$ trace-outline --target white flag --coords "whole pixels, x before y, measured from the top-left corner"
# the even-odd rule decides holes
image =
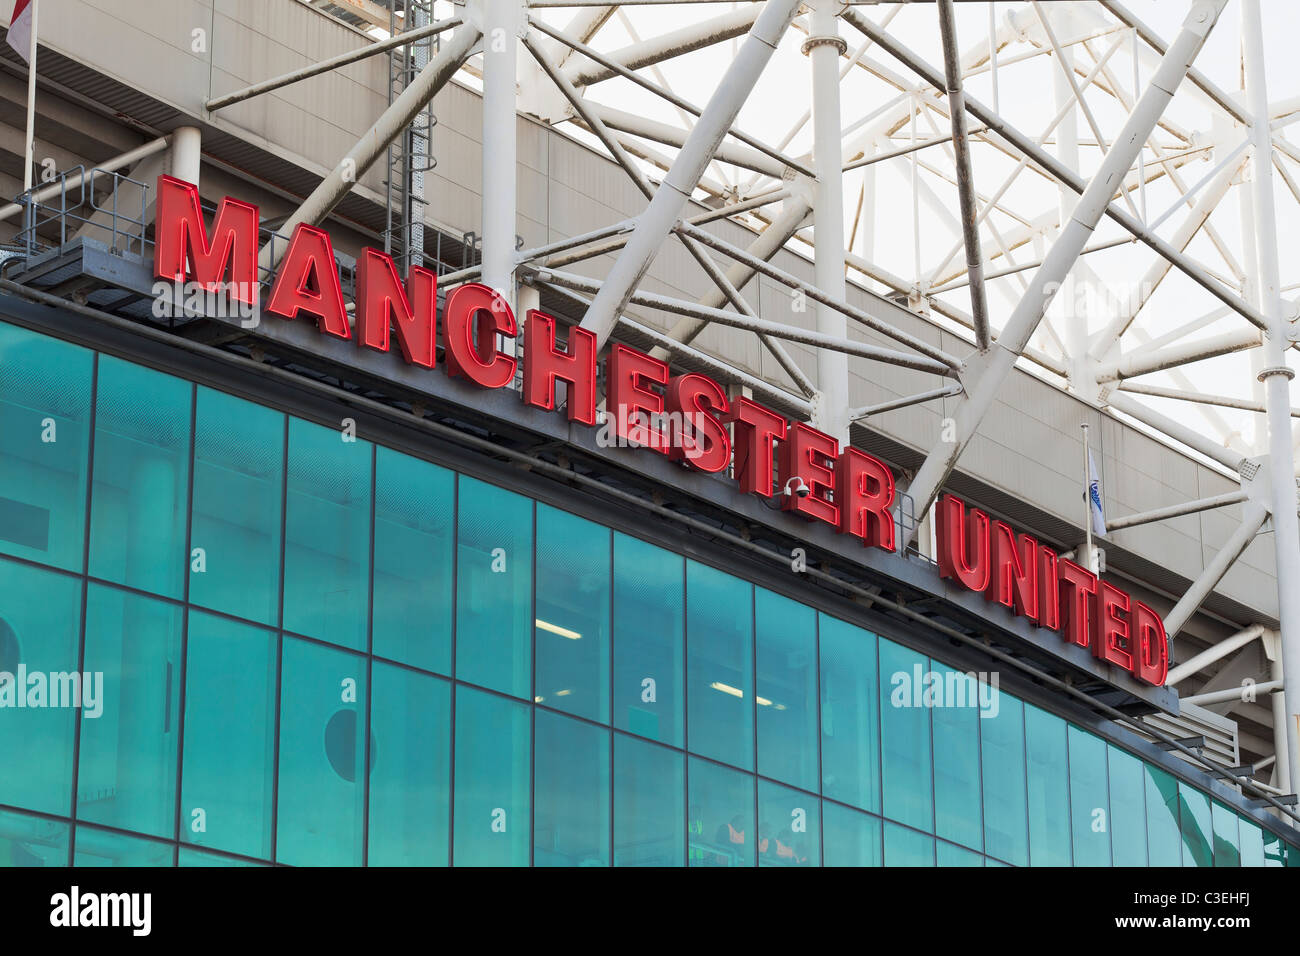
[[[1093,533],[1102,536],[1106,535],[1106,529],[1102,498],[1101,481],[1090,449],[1088,453],[1089,475],[1089,481],[1087,490]]]
[[[7,42],[18,54],[24,62],[29,62],[30,50],[32,35],[32,14],[33,0],[16,0],[7,36]]]

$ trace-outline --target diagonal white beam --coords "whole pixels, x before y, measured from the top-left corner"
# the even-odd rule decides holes
[[[931,449],[908,490],[918,514],[926,513],[992,404],[999,389],[1038,326],[1059,287],[1087,243],[1102,215],[1106,213],[1117,182],[1123,179],[1183,79],[1225,5],[1226,0],[1197,0],[1141,97],[1091,181],[1087,184],[1069,220],[995,342],[967,383],[967,399],[957,407],[954,441],[938,443]],[[902,537],[915,537],[915,527]]]
[[[657,192],[638,220],[638,224],[580,325],[595,334],[600,347],[608,340],[633,291],[675,225],[721,141],[771,57],[799,6],[799,0],[767,0],[734,61],[728,68]]]
[[[747,34],[761,15],[757,4],[747,4],[738,9],[704,21],[609,52],[604,55],[627,69],[636,69]],[[588,86],[618,76],[616,71],[583,57],[574,57],[565,67],[565,74],[577,87]]]
[[[330,213],[393,141],[451,78],[469,55],[483,34],[473,25],[462,24],[416,77],[401,93],[278,230],[279,234],[289,236],[300,223],[318,224]],[[273,239],[263,247],[259,256],[259,266],[264,269],[272,269],[287,247],[287,243],[278,243]]]
[[[1170,612],[1164,618],[1166,633],[1170,641],[1196,612],[1230,567],[1252,542],[1268,517],[1267,508],[1256,502],[1249,502],[1243,510],[1241,523]]]

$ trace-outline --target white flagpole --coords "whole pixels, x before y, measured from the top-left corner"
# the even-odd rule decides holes
[[[32,0],[31,9],[31,32],[28,65],[29,69],[27,99],[27,112],[24,180],[24,193],[32,189],[34,158],[34,121],[35,109],[37,38],[38,37],[37,20],[39,5],[39,0]]]
[[[1091,482],[1089,444],[1089,427],[1086,422],[1081,424],[1083,436],[1083,459],[1085,519],[1084,523],[1086,538],[1083,566],[1094,573],[1098,570],[1094,567],[1092,537],[1092,517]]]

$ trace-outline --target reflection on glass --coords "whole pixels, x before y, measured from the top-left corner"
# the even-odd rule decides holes
[[[458,538],[456,610],[457,678],[521,698],[530,698],[532,633],[535,619],[532,612],[533,503],[530,499],[461,475],[458,481]]]
[[[753,632],[752,585],[708,566],[687,561],[687,657],[689,750],[748,770],[754,767]]]
[[[446,681],[383,663],[374,663],[371,721],[372,753],[370,780],[368,864],[372,866],[447,866],[449,859],[451,740],[450,684]]]
[[[841,867],[882,867],[882,846],[881,821],[878,817],[857,811],[826,800],[823,805],[823,840],[826,866]]]
[[[262,858],[270,858],[274,783],[276,675],[277,644],[274,633],[204,613],[190,612],[186,672],[185,732],[181,810],[181,839],[204,846]]]
[[[817,693],[816,614],[812,609],[762,588],[755,588],[755,609],[758,733],[758,773],[804,789],[816,790],[818,777],[817,754]]]
[[[83,559],[91,390],[94,356],[89,350],[0,322],[0,552],[69,570],[81,572]]]
[[[189,556],[185,554],[189,476],[192,385],[186,381],[104,355],[99,358],[95,426],[89,572],[95,577],[172,598],[181,598]]]
[[[985,850],[987,855],[1017,866],[1027,866],[1029,858],[1026,819],[1026,794],[1024,720],[1024,704],[1008,694],[1001,693],[997,716],[980,719]]]
[[[1147,837],[1144,777],[1141,760],[1117,747],[1107,744],[1110,805],[1111,809],[1109,824],[1113,864],[1118,867],[1147,866]]]
[[[611,533],[608,528],[545,505],[537,505],[537,569],[535,621],[536,673],[535,698],[548,706],[603,723],[609,722],[609,697],[610,563]]]
[[[279,611],[279,570],[286,416],[263,407],[205,387],[197,388],[193,501],[191,523],[190,602],[264,624],[276,625]]]
[[[929,663],[926,657],[882,637],[879,650],[881,701],[883,805],[885,817],[925,831],[933,830],[930,727],[931,708],[918,704],[917,681],[923,679]]]
[[[359,866],[362,860],[364,798],[365,718],[367,696],[365,660],[358,655],[285,636],[282,651],[279,790],[277,809],[277,861],[297,866]],[[380,756],[371,734],[371,767]]]
[[[530,722],[528,705],[493,694],[461,687],[456,696],[454,827],[454,866],[526,866],[529,861],[530,796],[529,789],[530,750]]]
[[[91,585],[86,603],[85,672],[103,674],[103,711],[97,718],[83,706],[77,790],[77,812],[79,819],[157,836],[174,837],[176,828],[176,780],[180,730],[179,716],[182,614],[179,606],[105,586]]]
[[[11,867],[64,867],[68,866],[69,840],[69,824],[11,811],[0,810],[0,869]]]
[[[884,865],[888,867],[933,867],[935,863],[935,839],[923,833],[886,821],[884,825]]]
[[[1074,866],[1110,866],[1111,860],[1109,828],[1111,824],[1111,809],[1108,796],[1106,745],[1102,740],[1071,725],[1068,730],[1071,821],[1073,840]]]
[[[284,586],[284,629],[361,651],[366,648],[369,589],[369,533],[371,517],[371,476],[372,446],[342,431],[294,419],[290,421]]]
[[[756,848],[760,866],[819,866],[821,862],[819,800],[810,794],[761,780],[758,787],[759,813]]]
[[[0,671],[12,676],[4,680],[9,692],[17,692],[19,668],[38,674],[77,672],[81,620],[82,580],[0,558]],[[0,710],[0,768],[23,768],[23,772],[0,772],[0,803],[64,816],[71,813],[74,730],[78,712],[70,708],[16,708],[16,697]],[[102,687],[97,701],[103,705]]]
[[[451,674],[451,657],[454,561],[455,477],[451,471],[380,447],[376,451],[376,468],[372,634],[374,654],[442,674]]]
[[[756,866],[756,831],[754,817],[754,777],[692,756],[689,762],[688,832],[690,836],[688,858],[690,866],[721,867]]]
[[[821,686],[821,735],[823,792],[825,796],[866,810],[879,812],[880,807],[880,742],[879,693],[876,675],[877,640],[874,634],[824,614],[819,614]]]
[[[539,709],[536,714],[536,743],[534,778],[534,864],[538,866],[605,866],[609,865],[610,821],[610,734],[608,730]]]
[[[1209,797],[1179,780],[1178,787],[1182,844],[1182,865],[1189,867],[1208,867],[1214,864],[1214,835]]]
[[[615,734],[614,747],[614,862],[616,866],[683,867],[686,857],[686,831],[682,824],[686,818],[684,760],[681,752],[633,737]],[[691,830],[691,839],[695,841],[699,834]]]
[[[1149,866],[1181,866],[1181,844],[1179,814],[1178,783],[1174,777],[1161,769],[1144,763]]]
[[[1062,719],[1027,703],[1024,708],[1026,742],[1030,860],[1033,866],[1070,866],[1071,855],[1066,726]]]
[[[948,706],[936,707],[932,714],[934,746],[935,827],[939,836],[976,849],[983,849],[980,767],[980,729],[981,717],[978,682],[972,677],[936,664],[933,670],[944,677],[945,687],[961,688],[962,700],[945,701]]]
[[[618,729],[678,747],[684,746],[684,562],[683,557],[618,532],[614,533],[614,648],[613,725]]]

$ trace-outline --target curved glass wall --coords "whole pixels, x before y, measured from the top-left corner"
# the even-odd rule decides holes
[[[364,441],[346,420],[331,428],[25,330],[0,324],[0,673],[0,763],[22,771],[0,775],[0,865],[414,865],[663,866],[1296,865],[1298,853],[1276,835],[1168,772],[1062,718],[919,652],[738,577],[528,497]]]

